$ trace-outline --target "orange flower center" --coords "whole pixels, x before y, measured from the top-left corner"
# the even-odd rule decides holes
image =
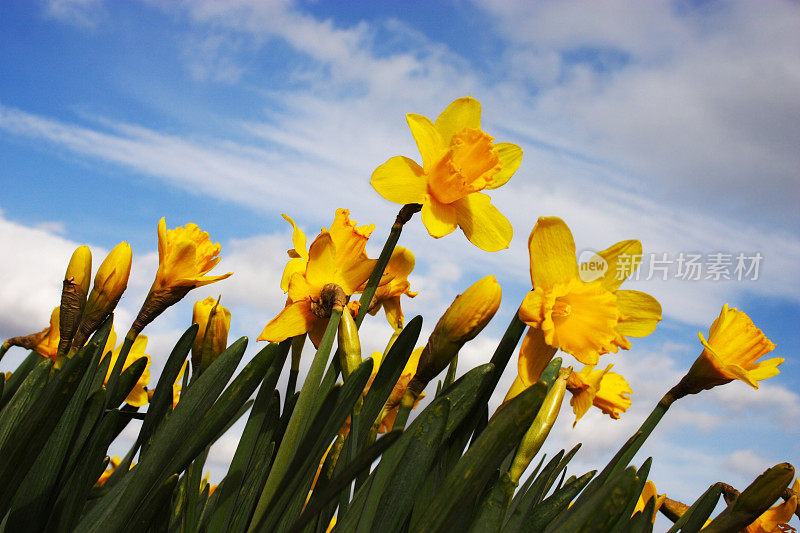
[[[494,183],[494,177],[502,168],[499,157],[493,143],[495,139],[479,129],[466,128],[452,136],[449,149],[432,169],[429,178],[429,190],[438,201],[448,204],[452,203],[472,193],[485,189]]]

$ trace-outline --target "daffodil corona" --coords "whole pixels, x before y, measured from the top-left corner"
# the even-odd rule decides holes
[[[506,183],[521,165],[522,149],[513,143],[495,143],[493,138],[481,129],[481,105],[475,98],[463,97],[452,102],[434,122],[424,116],[411,113],[405,116],[422,158],[422,166],[408,157],[394,156],[372,173],[371,183],[377,192],[387,200],[402,204],[422,204],[421,218],[430,235],[439,238],[449,234],[459,226],[472,244],[486,251],[497,251],[508,247],[513,233],[512,225],[490,202],[490,197],[480,191],[497,188]]]
[[[567,225],[558,217],[540,217],[529,238],[530,270],[533,288],[524,299],[519,311],[519,318],[530,327],[522,345],[519,362],[519,375],[525,383],[535,383],[542,371],[558,349],[570,354],[584,364],[596,365],[600,355],[632,347],[626,336],[643,337],[652,333],[661,317],[661,306],[653,297],[643,292],[618,289],[626,277],[634,271],[641,256],[641,243],[636,240],[622,241],[597,254],[606,266],[604,274],[597,279],[585,281],[580,277],[573,237]]]

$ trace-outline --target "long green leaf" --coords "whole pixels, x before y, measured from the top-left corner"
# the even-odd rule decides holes
[[[518,443],[533,420],[546,394],[546,386],[542,384],[535,384],[510,401],[492,419],[473,447],[469,449],[445,480],[433,500],[416,523],[411,526],[412,532],[444,531],[454,512],[462,506],[468,504],[472,497],[477,496],[477,491],[482,491],[486,482],[504,459]]]

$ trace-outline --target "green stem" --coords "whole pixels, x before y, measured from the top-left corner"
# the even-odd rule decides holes
[[[264,518],[269,507],[281,482],[286,474],[298,445],[304,437],[313,412],[314,404],[323,375],[325,371],[334,341],[336,337],[343,308],[339,305],[334,307],[326,329],[299,395],[265,485],[258,502],[248,531],[252,532],[258,530],[260,521]]]
[[[597,479],[598,485],[602,484],[605,480],[613,476],[618,472],[626,468],[635,455],[642,446],[671,405],[678,397],[671,390],[662,397],[651,413],[636,432],[622,447],[606,466]]]
[[[296,390],[297,379],[299,374],[299,369],[302,352],[305,343],[306,335],[304,334],[291,338],[291,364],[287,386],[286,397],[288,398],[293,395]]]
[[[1,361],[3,357],[8,350],[11,346],[8,342],[4,342],[0,347],[0,361]]]
[[[364,319],[367,313],[378,285],[398,241],[404,225],[413,215],[421,209],[421,204],[406,204],[399,212],[388,237],[375,266],[368,280],[360,301],[360,308],[355,320],[356,325],[360,326]]]

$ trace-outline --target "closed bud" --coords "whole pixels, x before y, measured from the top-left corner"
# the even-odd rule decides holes
[[[548,392],[533,422],[523,438],[516,455],[509,470],[509,475],[514,484],[518,483],[521,476],[540,449],[557,419],[565,393],[568,379],[572,371],[571,367],[559,370],[559,375]]]
[[[64,277],[61,299],[60,312],[60,339],[57,353],[65,354],[76,332],[84,310],[91,280],[92,258],[90,249],[86,246],[80,246],[74,252],[71,258]]]
[[[355,371],[362,362],[361,347],[357,326],[349,310],[345,309],[341,316],[338,332],[338,352],[340,360],[341,373],[346,380],[352,372]]]
[[[72,341],[73,349],[82,347],[91,334],[114,309],[126,288],[130,274],[132,259],[132,253],[130,245],[126,242],[121,242],[111,251],[99,267],[94,279],[94,285],[87,301],[80,324]]]
[[[228,335],[230,329],[231,315],[230,311],[221,305],[219,301],[211,297],[195,302],[193,309],[193,323],[198,324],[199,328],[192,347],[192,366],[195,373],[200,373],[208,368],[226,348]]]
[[[457,297],[437,323],[421,356],[417,372],[409,386],[411,393],[418,395],[427,384],[447,366],[466,342],[476,337],[497,312],[501,301],[502,290],[494,276],[490,275],[481,279],[468,288],[465,292]]]

